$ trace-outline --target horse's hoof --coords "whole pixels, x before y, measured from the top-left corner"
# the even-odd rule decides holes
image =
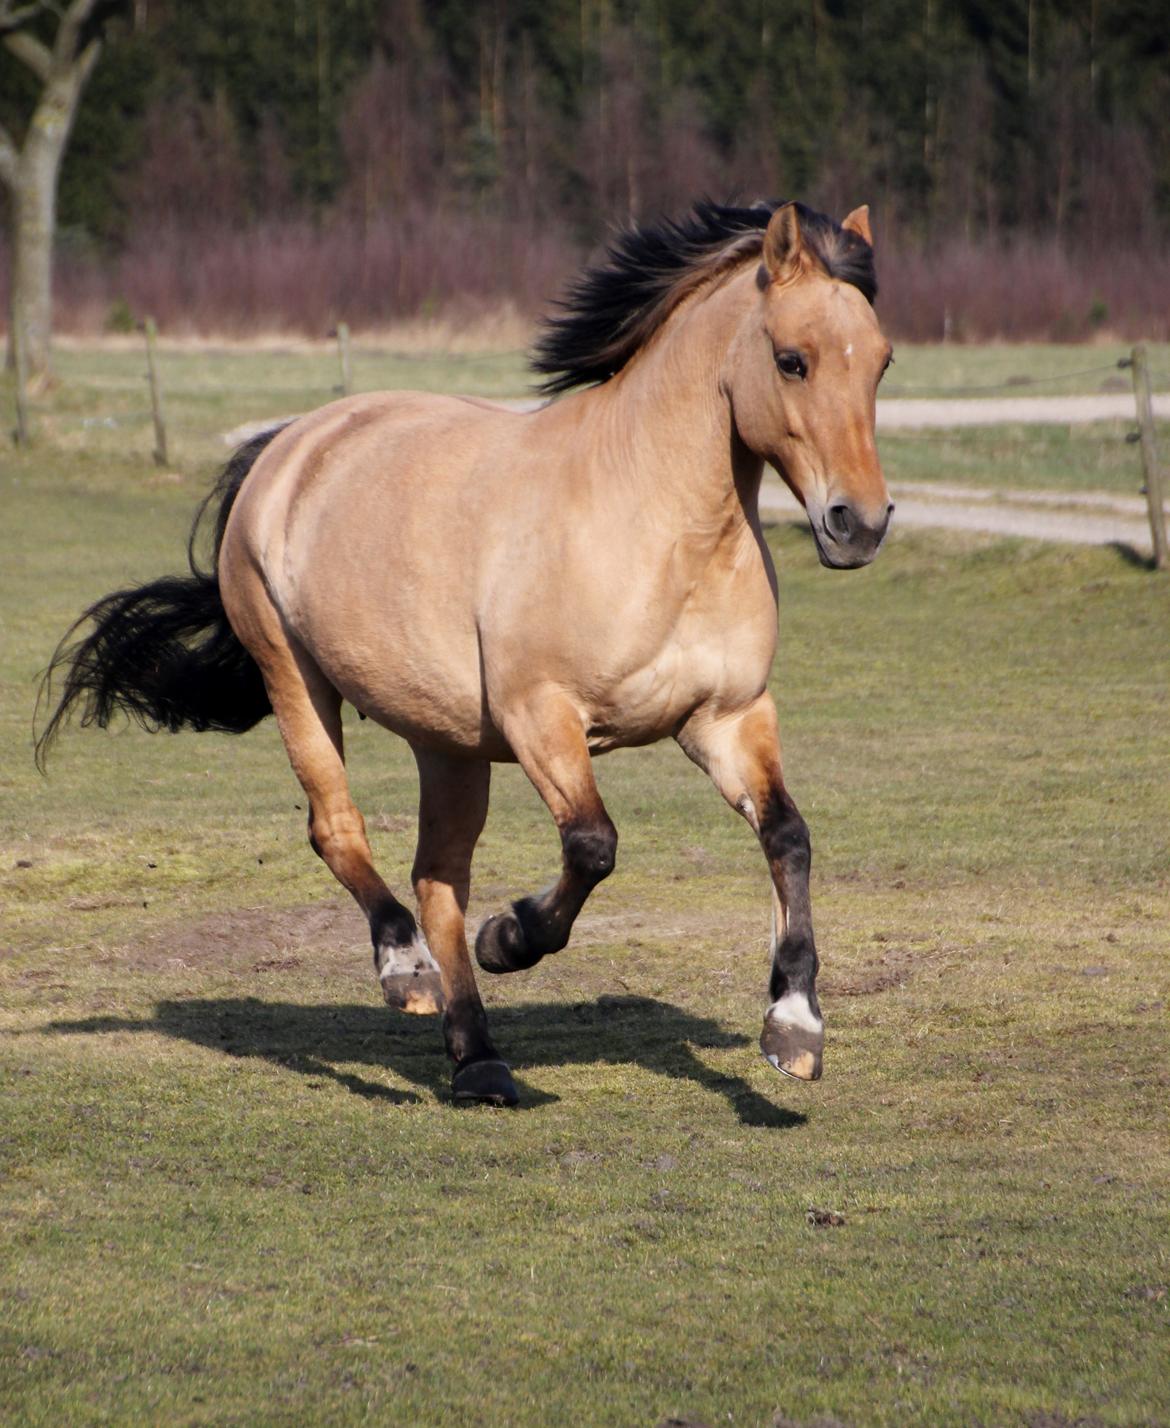
[[[410,972],[383,974],[380,979],[383,994],[386,1004],[396,1009],[410,1014],[427,1015],[437,1014],[443,1011],[444,1005],[440,974],[437,970],[418,970]]]
[[[540,954],[533,955],[528,948],[523,930],[515,912],[490,916],[481,926],[476,936],[475,949],[476,959],[483,970],[496,975],[529,968],[540,960]]]
[[[453,1100],[456,1105],[487,1104],[502,1107],[516,1107],[519,1097],[508,1066],[496,1057],[463,1063],[455,1068],[452,1081]]]
[[[824,1023],[809,1009],[807,999],[801,994],[791,993],[771,1007],[765,1019],[760,1041],[761,1051],[767,1061],[784,1075],[806,1082],[819,1080],[821,1076],[824,1041]]]

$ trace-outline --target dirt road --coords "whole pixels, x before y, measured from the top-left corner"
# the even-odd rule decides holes
[[[1079,544],[1128,546],[1144,556],[1151,554],[1152,542],[1144,498],[1040,491],[1024,492],[894,481],[889,488],[896,507],[894,522],[902,528],[944,528]],[[767,479],[761,493],[761,513],[768,519],[801,519],[801,509],[793,496],[778,480]]]
[[[877,425],[879,429],[921,429],[1022,423],[1029,424],[1077,424],[1108,420],[1135,420],[1135,403],[1131,394],[1116,394],[1028,397],[995,397],[975,399],[880,399],[877,404]],[[1170,393],[1153,396],[1154,414],[1159,419],[1170,418]]]

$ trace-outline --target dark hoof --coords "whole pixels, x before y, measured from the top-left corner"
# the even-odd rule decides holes
[[[821,1079],[824,1041],[824,1031],[814,1032],[795,1025],[779,1023],[769,1018],[765,1020],[760,1040],[761,1051],[767,1061],[781,1073],[794,1079],[810,1082]]]
[[[516,1107],[519,1098],[508,1066],[501,1060],[493,1058],[473,1061],[458,1066],[454,1072],[452,1082],[453,1101],[457,1105],[486,1104],[502,1107]]]
[[[539,961],[542,953],[533,954],[528,947],[523,931],[515,912],[490,916],[480,927],[476,937],[475,950],[476,958],[482,969],[489,973],[500,974],[527,969]]]
[[[380,979],[383,995],[387,1005],[408,1013],[421,1015],[436,1014],[443,1011],[444,1005],[440,974],[432,970],[382,975]]]

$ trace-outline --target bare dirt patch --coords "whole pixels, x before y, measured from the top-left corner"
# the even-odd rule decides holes
[[[915,964],[922,956],[907,949],[885,949],[881,954],[860,966],[829,968],[818,984],[824,996],[859,997],[874,995],[900,987],[910,979]]]
[[[365,979],[369,974],[369,946],[364,919],[354,904],[342,896],[317,903],[236,907],[174,921],[126,942],[117,952],[117,961],[136,971],[225,971],[245,977],[318,967],[331,978],[342,972]],[[635,959],[640,948],[674,944],[683,949],[710,942],[713,932],[711,917],[701,909],[646,909],[592,913],[587,907],[575,926],[571,948],[579,953],[600,945],[622,944]],[[820,981],[820,991],[827,997],[862,997],[876,995],[905,985],[931,958],[932,950],[921,936],[886,942],[883,935],[876,947],[839,952],[826,961]],[[767,938],[762,929],[760,908],[753,905],[738,916],[720,916],[717,934],[730,953],[756,947],[766,957]],[[483,916],[507,904],[508,898],[486,888],[468,917],[469,941]],[[572,981],[585,975],[582,965],[566,963],[563,970]]]
[[[360,911],[348,900],[336,899],[314,904],[233,908],[170,924],[123,948],[124,961],[141,970],[230,970],[245,973],[283,971],[341,951],[352,956],[355,966],[366,974],[367,935]]]

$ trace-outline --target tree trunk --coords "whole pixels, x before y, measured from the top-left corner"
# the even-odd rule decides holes
[[[31,391],[43,390],[51,380],[52,270],[59,172],[80,97],[99,53],[99,42],[95,39],[67,68],[48,74],[18,157],[9,148],[4,173],[9,192],[11,260],[11,301],[7,359],[9,367],[14,366],[17,325],[23,334],[25,368]]]
[[[43,389],[51,378],[52,256],[59,154],[45,153],[34,156],[26,148],[16,189],[11,193],[12,319],[9,329],[9,366],[13,363],[16,325],[23,331],[25,363],[30,389]]]

